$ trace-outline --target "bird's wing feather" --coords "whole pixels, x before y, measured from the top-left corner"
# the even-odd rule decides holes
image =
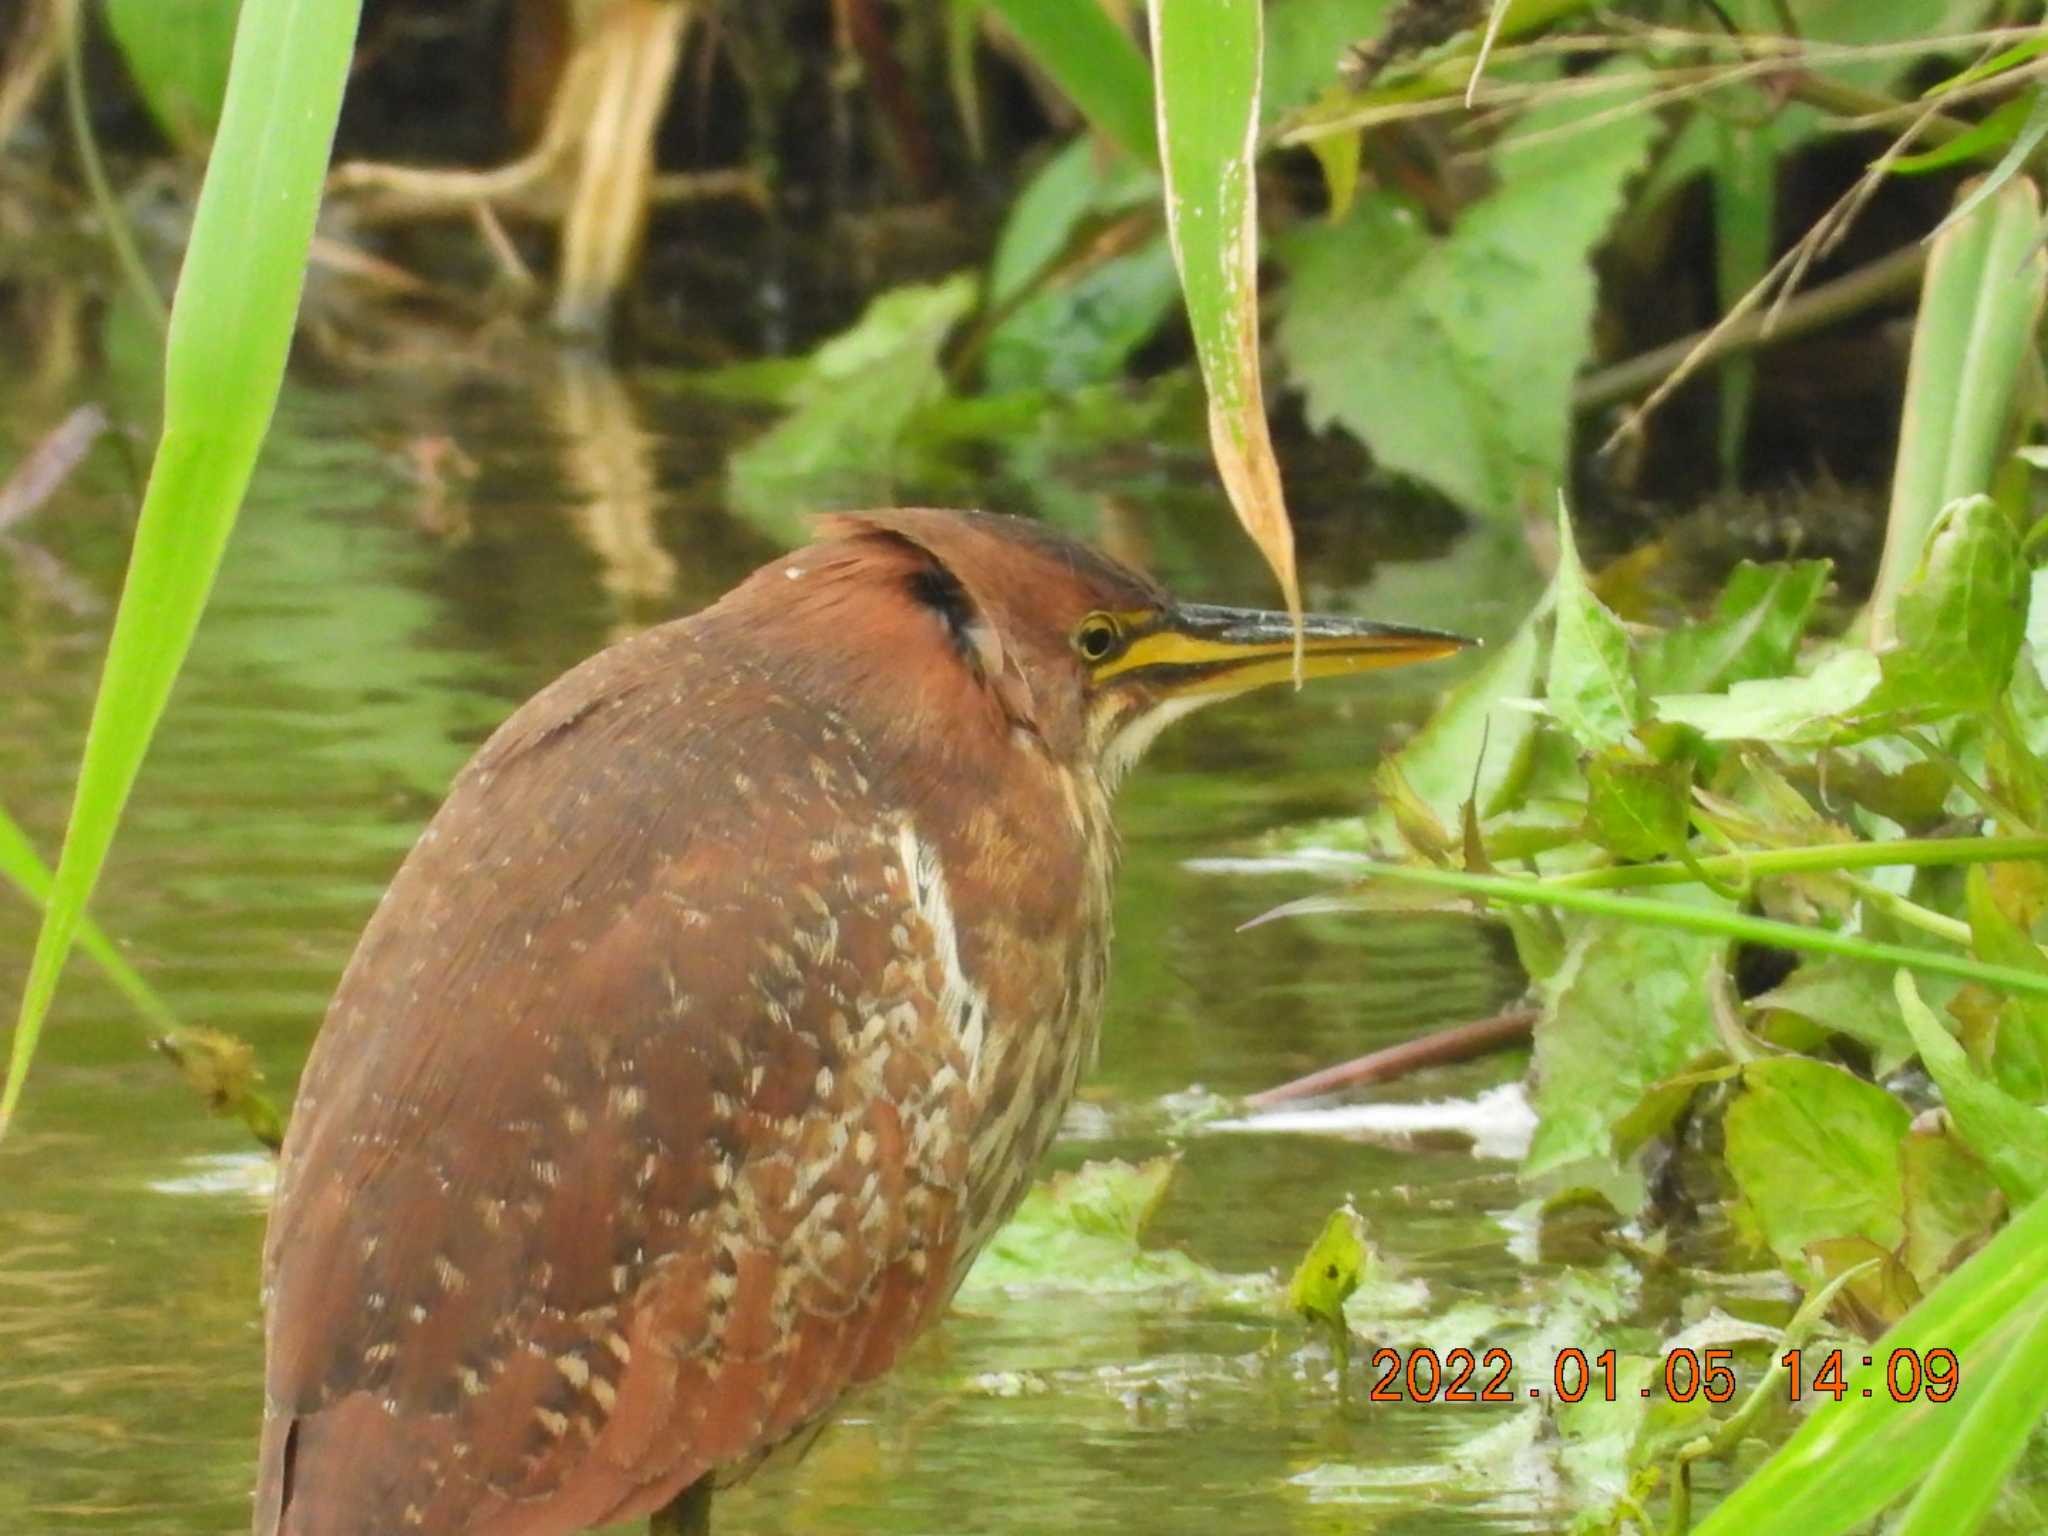
[[[395,881],[339,991],[301,1089],[266,1252],[270,1353],[256,1532],[308,1536],[375,1531],[547,1536],[654,1509],[696,1479],[794,1433],[891,1361],[946,1296],[966,1175],[967,1070],[944,1006],[943,957],[913,898],[885,805],[878,805],[830,714],[776,699],[731,711],[738,682],[704,661],[678,625],[664,643],[618,648],[538,697],[481,752]],[[674,731],[685,689],[693,717],[736,722],[719,736]]]

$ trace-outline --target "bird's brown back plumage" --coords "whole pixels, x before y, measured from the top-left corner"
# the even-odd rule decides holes
[[[851,523],[836,537],[766,569],[715,609],[624,642],[570,673],[518,711],[465,770],[369,924],[310,1060],[289,1134],[266,1254],[269,1355],[255,1531],[260,1535],[553,1536],[656,1509],[702,1476],[727,1472],[821,1418],[849,1387],[884,1370],[942,1305],[975,1249],[1021,1193],[1092,1046],[1105,966],[1110,848],[1105,795],[1033,746],[1033,687],[973,585],[978,524],[910,514]],[[836,617],[838,643],[822,655],[784,640]],[[948,720],[943,761],[920,746],[924,716]],[[965,814],[937,814],[941,785]]]

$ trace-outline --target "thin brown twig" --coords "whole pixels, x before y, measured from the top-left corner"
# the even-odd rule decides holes
[[[90,403],[77,407],[22,459],[0,488],[0,532],[28,518],[61,485],[109,425],[107,414],[99,405]]]
[[[1830,45],[1768,35],[1738,40],[1721,39],[1707,34],[1630,34],[1625,40],[1585,37],[1529,43],[1495,50],[1494,62],[1561,49],[1568,41],[1573,52],[1634,49],[1646,38],[1694,48],[1741,46],[1744,56],[1736,62],[1683,65],[1639,71],[1669,91],[1695,84],[1710,89],[1760,76],[1815,69],[1834,64],[1909,58],[1971,46],[1999,47],[2033,35],[2033,28],[2002,28],[1870,45]],[[1423,100],[1368,105],[1342,116],[1283,125],[1275,137],[1282,145],[1297,145],[1338,133],[1467,110],[1461,93],[1455,91]],[[1538,99],[1554,100],[1611,93],[1638,84],[1635,76],[1590,75],[1563,81],[1511,83],[1491,79],[1474,95],[1473,108],[1500,108]],[[1964,89],[1972,92],[2009,86],[2021,73],[2017,70]],[[1944,107],[1967,98],[1963,90],[1938,97]],[[1917,104],[1900,102],[1895,112],[1915,111]]]
[[[1326,1068],[1247,1097],[1245,1103],[1252,1108],[1262,1109],[1299,1099],[1323,1096],[1347,1088],[1392,1081],[1428,1067],[1456,1062],[1511,1046],[1528,1037],[1541,1010],[1517,1007],[1484,1019],[1447,1028]]]
[[[1583,377],[1574,388],[1573,405],[1576,412],[1589,412],[1637,395],[1691,360],[1699,368],[1742,350],[1811,333],[1879,302],[1912,291],[1926,265],[1928,249],[1917,242],[1812,289],[1786,304],[1770,325],[1768,317],[1749,314],[1732,326],[1719,326],[1695,333]]]

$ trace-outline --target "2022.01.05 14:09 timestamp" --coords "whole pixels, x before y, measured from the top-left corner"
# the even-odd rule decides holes
[[[1373,1376],[1367,1399],[1377,1402],[1503,1403],[1518,1400],[1511,1352],[1496,1347],[1479,1354],[1461,1347],[1449,1350],[1380,1348],[1371,1358]],[[1680,1347],[1663,1355],[1663,1395],[1679,1403],[1701,1398],[1716,1404],[1731,1402],[1738,1392],[1732,1349]],[[1948,1402],[1958,1389],[1959,1370],[1954,1353],[1946,1348],[1924,1351],[1894,1350],[1887,1359],[1883,1385],[1895,1401]],[[1610,1348],[1591,1355],[1570,1346],[1553,1357],[1549,1395],[1563,1403],[1577,1403],[1589,1395],[1611,1403],[1617,1400],[1617,1352]],[[1808,1393],[1841,1399],[1855,1391],[1866,1399],[1877,1395],[1874,1387],[1850,1388],[1842,1349],[1833,1349],[1806,1359],[1798,1349],[1780,1356],[1791,1402]],[[1810,1380],[1801,1374],[1803,1364],[1818,1362]],[[1527,1397],[1545,1397],[1542,1386],[1529,1386]],[[1649,1398],[1654,1388],[1645,1384],[1638,1395]],[[1874,1357],[1864,1356],[1861,1364],[1871,1366]]]

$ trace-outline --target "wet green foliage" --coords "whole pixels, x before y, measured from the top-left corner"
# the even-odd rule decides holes
[[[1266,1290],[1265,1278],[1223,1276],[1179,1249],[1145,1247],[1140,1239],[1167,1192],[1179,1160],[1163,1155],[1135,1165],[1116,1160],[1091,1162],[1072,1173],[1057,1175],[1034,1186],[1009,1222],[995,1236],[961,1288],[963,1303],[969,1306],[1017,1293],[1067,1291],[1100,1295],[1176,1291],[1207,1302],[1237,1299]]]
[[[1463,210],[1449,233],[1433,234],[1411,205],[1383,191],[1362,195],[1342,220],[1304,225],[1280,243],[1277,253],[1289,278],[1273,343],[1291,381],[1302,390],[1312,425],[1339,425],[1369,445],[1378,463],[1425,481],[1480,515],[1498,516],[1539,503],[1564,477],[1571,434],[1570,383],[1590,355],[1595,294],[1589,258],[1622,205],[1622,190],[1643,165],[1654,137],[1654,120],[1629,106],[1645,89],[1640,83],[1596,104],[1566,101],[1530,110],[1492,152],[1496,189]]]
[[[1967,471],[1969,444],[2009,440],[2017,363],[2007,363],[2004,385],[1972,373],[1970,423],[1901,444],[1916,511],[1934,483],[1953,493],[1933,516],[1894,517],[1887,561],[1909,574],[1879,595],[1869,631],[1830,639],[1811,632],[1826,573],[1814,564],[1738,568],[1701,625],[1646,635],[1623,624],[1581,566],[1567,521],[1549,604],[1382,774],[1394,806],[1374,827],[1383,847],[1430,866],[1407,877],[1503,904],[1543,1006],[1533,1061],[1539,1123],[1522,1175],[1548,1197],[1591,1190],[1630,1220],[1664,1223],[1644,1149],[1701,1166],[1737,1234],[1868,1339],[1879,1361],[1961,1310],[1981,1320],[1979,1335],[1954,1339],[1974,1443],[1947,1451],[1858,1388],[1819,1412],[1835,1450],[1803,1474],[1840,1496],[1856,1459],[1882,1443],[1895,1458],[1882,1497],[1837,1498],[1814,1524],[1738,1499],[1760,1531],[1846,1530],[1925,1474],[1937,1491],[1958,1481],[1951,1454],[1997,1477],[2018,1458],[2033,1417],[1997,1417],[1980,1404],[2023,1399],[2000,1352],[2018,1338],[2033,1348],[2048,1292],[2009,1292],[1989,1253],[2009,1250],[2008,1210],[2035,1222],[2048,1172],[2048,1079],[2042,1057],[2048,867],[2039,837],[2048,620],[2011,500],[1983,494],[1995,466]],[[1942,239],[1914,347],[1919,380],[1997,315],[2033,315],[2043,282],[2037,258],[1996,278],[1967,258],[2003,216],[1994,200]],[[1513,765],[1478,777],[1443,744],[1502,717],[1531,717],[1530,694],[1541,694],[1541,715],[1507,742]],[[1641,1504],[1656,1489],[1682,1528],[1688,1473],[1675,1467],[1629,1484],[1611,1528],[1649,1519]],[[1673,884],[1679,901],[1590,898],[1598,887]],[[1773,984],[1740,988],[1737,973],[1762,962],[1781,973]],[[1976,833],[1927,852],[1924,833]],[[2016,184],[2000,195],[2031,208],[2032,190]]]

